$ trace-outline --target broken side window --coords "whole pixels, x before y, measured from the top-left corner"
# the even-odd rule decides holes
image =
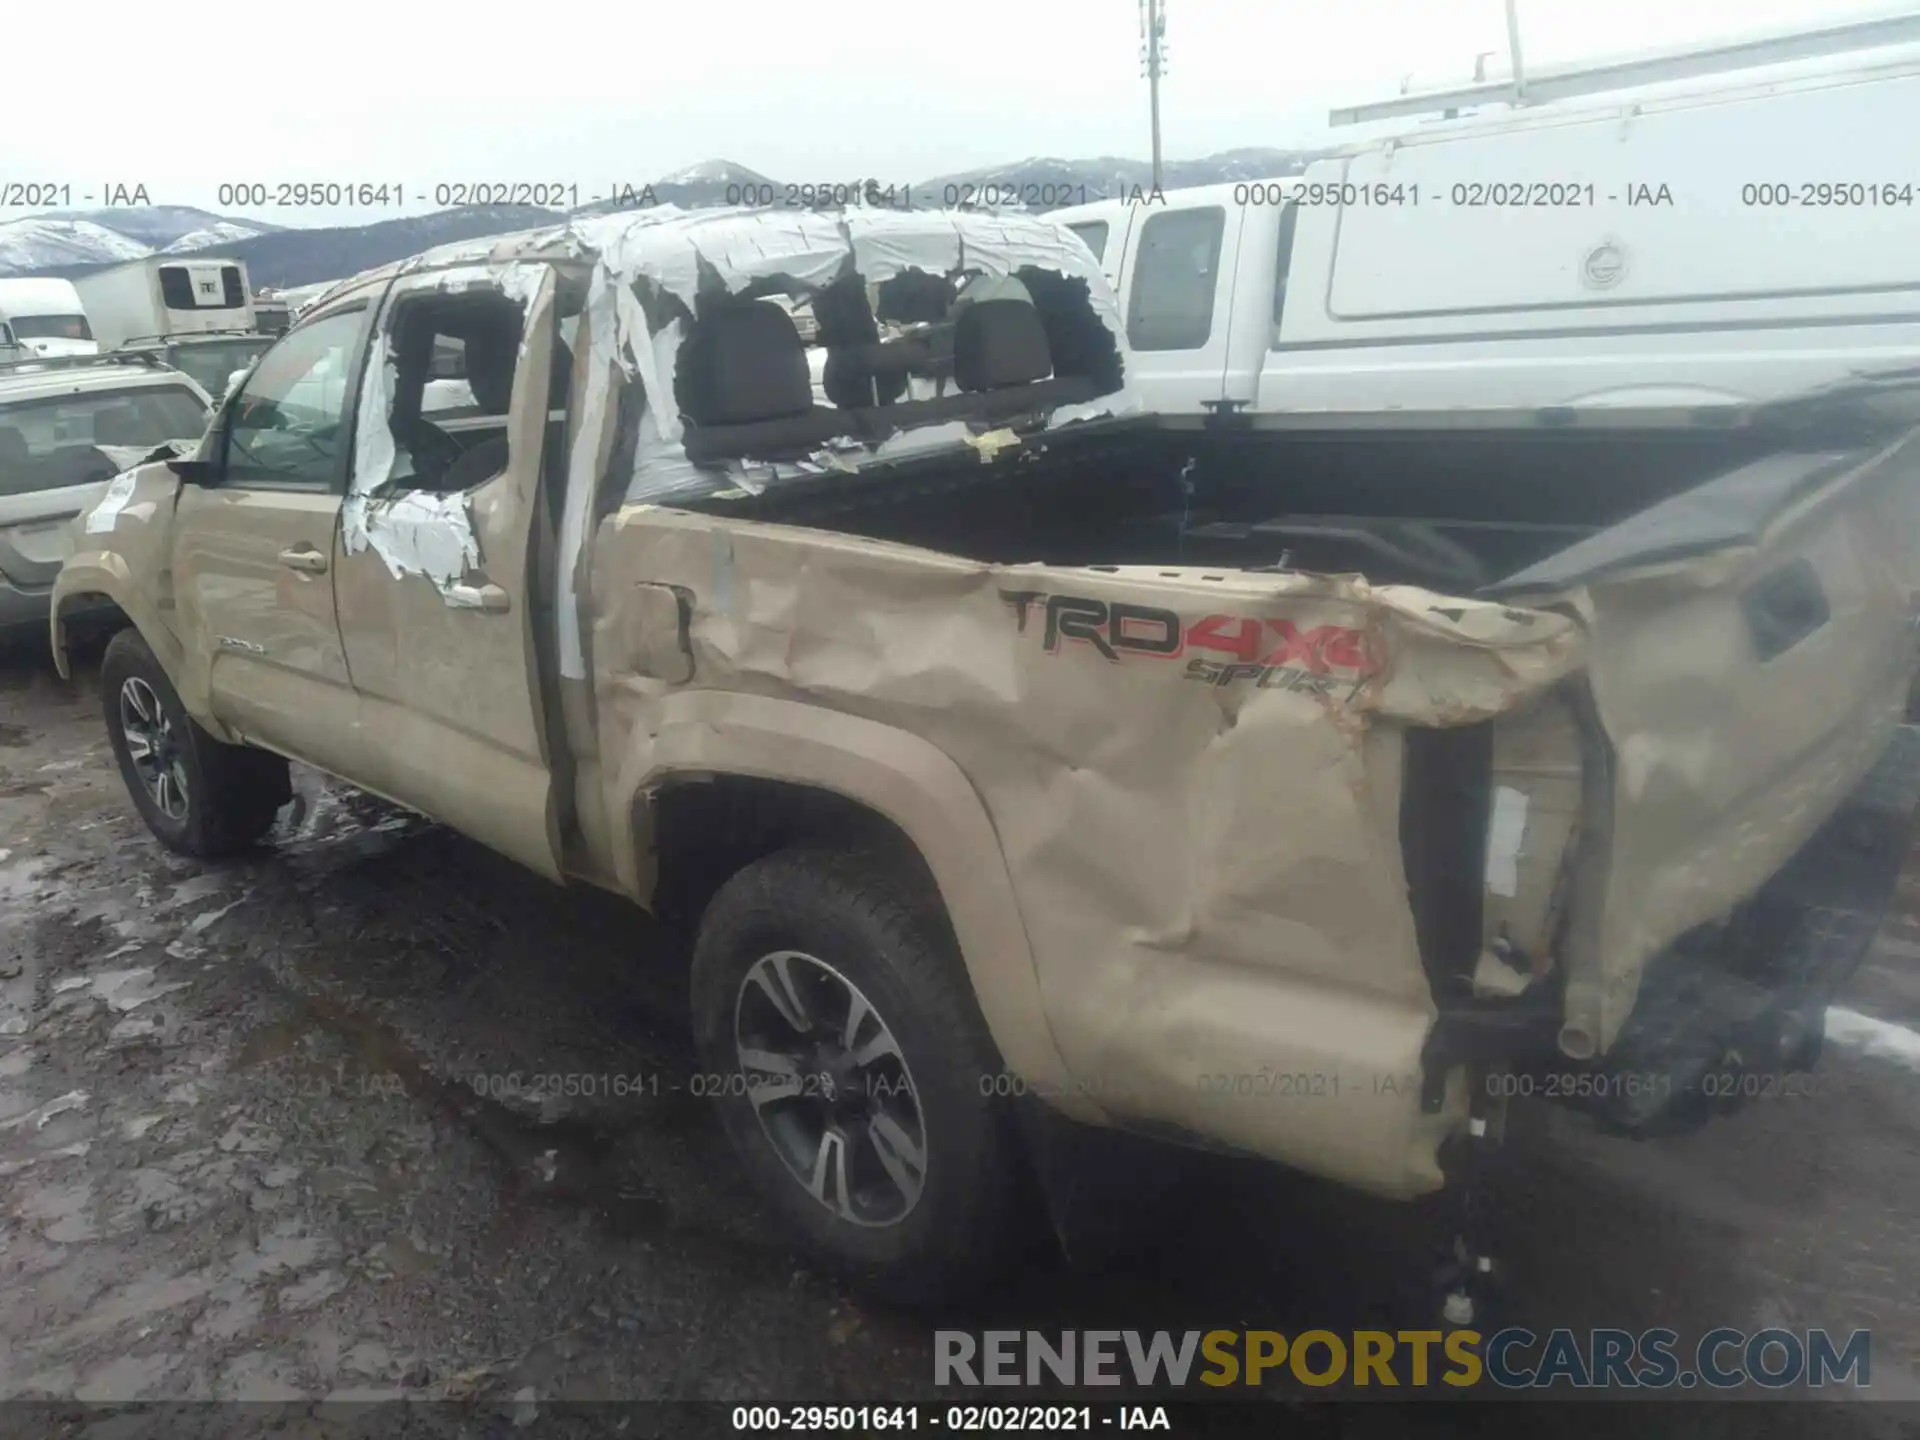
[[[453,293],[429,293],[406,297],[397,307],[390,329],[396,376],[390,421],[395,447],[393,489],[456,493],[485,482],[506,469],[508,419],[524,324],[521,304],[498,290],[476,287]]]
[[[696,465],[807,460],[826,449],[851,458],[901,433],[958,422],[1000,424],[1113,391],[1120,383],[1118,350],[1090,303],[1086,281],[1025,266],[1013,274],[938,275],[911,269],[873,285],[851,271],[811,293],[718,293],[701,297],[675,361],[672,393],[685,429],[685,455]]]

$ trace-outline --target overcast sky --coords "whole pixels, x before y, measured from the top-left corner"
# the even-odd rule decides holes
[[[0,181],[69,182],[78,198],[108,182],[144,183],[154,203],[190,204],[290,224],[340,223],[354,214],[219,205],[221,181],[382,181],[407,187],[406,213],[426,210],[436,182],[545,181],[577,185],[581,202],[704,159],[724,156],[781,180],[914,179],[1034,155],[1148,155],[1147,85],[1140,76],[1138,0],[816,0],[803,4],[758,0],[637,0],[455,6],[387,0],[252,0],[237,8],[144,0],[10,0],[5,19],[6,81]],[[1465,78],[1477,51],[1507,52],[1503,0],[1166,0],[1169,65],[1163,85],[1163,136],[1169,158],[1243,146],[1323,143],[1329,106],[1390,95],[1409,71],[1423,82]],[[1524,53],[1530,65],[1669,45],[1861,11],[1840,0],[1520,0]]]

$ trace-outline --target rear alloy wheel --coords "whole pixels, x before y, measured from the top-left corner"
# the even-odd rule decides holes
[[[223,744],[192,720],[140,632],[129,628],[118,632],[107,646],[102,666],[102,706],[109,736],[128,791],[149,830],[169,848],[199,858],[217,858],[247,847],[271,828],[279,807],[291,799],[290,773],[285,759],[255,748]]]
[[[943,1303],[977,1290],[996,1279],[1019,1237],[1020,1158],[994,1050],[945,917],[925,880],[887,854],[802,844],[744,867],[718,890],[702,919],[693,961],[692,1004],[702,1077],[750,1181],[799,1242],[820,1262],[882,1297],[909,1303]]]
[[[928,1160],[926,1125],[904,1055],[889,1026],[860,989],[831,965],[799,951],[781,950],[756,960],[740,981],[735,1008],[735,1058],[765,1138],[809,1195],[834,1215],[855,1225],[881,1226],[899,1223],[914,1209],[924,1189]]]

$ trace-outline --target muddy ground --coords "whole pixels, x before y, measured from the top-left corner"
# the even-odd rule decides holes
[[[955,1398],[932,1388],[932,1326],[1349,1329],[1392,1320],[1389,1305],[1431,1265],[1422,1218],[1262,1167],[1141,1147],[1102,1158],[1074,1262],[1042,1256],[988,1307],[931,1321],[857,1301],[789,1256],[739,1184],[719,1133],[683,1084],[692,1071],[679,978],[644,916],[608,896],[560,891],[455,835],[301,774],[298,800],[257,854],[212,868],[172,856],[149,838],[126,798],[106,744],[89,655],[71,686],[33,652],[0,652],[0,1399],[457,1397],[509,1416],[556,1397],[822,1401]],[[1894,1032],[1856,1025],[1857,1039],[1830,1045],[1817,1094],[1759,1103],[1698,1133],[1654,1144],[1608,1139],[1559,1111],[1521,1109],[1500,1206],[1509,1276],[1500,1316],[1532,1326],[1872,1328],[1874,1397],[1805,1404],[1767,1433],[1911,1434],[1920,1365],[1920,1063]],[[1920,864],[1843,1003],[1895,1027],[1920,1024]],[[639,1094],[534,1097],[530,1076],[638,1077]],[[1720,1433],[1698,1407],[1635,1405],[1643,1433]],[[1347,1420],[1338,1434],[1408,1433],[1382,1423]],[[529,1076],[519,1096],[491,1077]],[[1753,1414],[1723,1433],[1760,1434]]]

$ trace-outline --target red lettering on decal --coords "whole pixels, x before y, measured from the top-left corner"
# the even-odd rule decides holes
[[[1289,620],[1271,618],[1265,623],[1280,636],[1281,644],[1264,658],[1263,663],[1270,665],[1297,664],[1315,674],[1324,674],[1334,668],[1363,671],[1369,668],[1364,632],[1337,626],[1324,626],[1303,632]]]
[[[1372,669],[1364,632],[1351,629],[1335,628],[1320,650],[1330,667],[1366,672]]]
[[[1222,615],[1210,615],[1190,626],[1187,632],[1186,643],[1189,648],[1215,651],[1231,655],[1242,661],[1253,662],[1257,657],[1262,635],[1261,622],[1252,619]]]

